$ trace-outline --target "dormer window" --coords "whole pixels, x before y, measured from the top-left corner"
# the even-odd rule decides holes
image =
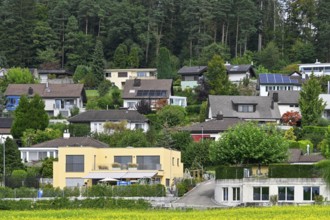
[[[238,112],[254,112],[254,108],[253,105],[249,105],[245,104],[244,105],[240,104],[239,106],[238,104]]]

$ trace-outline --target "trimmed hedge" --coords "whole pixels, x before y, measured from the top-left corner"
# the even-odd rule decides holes
[[[150,203],[146,201],[142,200],[128,200],[120,199],[102,198],[92,199],[90,198],[82,200],[70,200],[67,198],[55,198],[57,199],[49,200],[0,200],[0,210],[46,210],[51,209],[55,210],[60,209],[117,209],[121,208],[130,209],[146,209],[150,208]]]
[[[198,114],[200,113],[201,105],[188,105],[190,106],[186,106],[186,111],[189,115],[194,114]]]
[[[220,166],[216,168],[216,179],[242,179],[244,176],[244,170],[245,168],[250,169],[250,167],[249,166],[243,167],[234,167],[224,166]]]
[[[328,127],[312,126],[304,126],[303,128],[303,132],[304,134],[311,133],[318,133],[324,135],[326,135],[324,134],[328,131]]]
[[[307,145],[311,146],[310,147],[310,152],[313,152],[314,148],[314,147],[313,143],[309,140],[304,140],[296,141],[288,140],[289,146],[289,148],[299,148],[304,153],[308,152],[307,151]]]
[[[268,177],[271,178],[319,178],[322,176],[321,175],[318,169],[313,165],[300,165],[280,164],[276,164],[272,165],[269,165],[269,170]]]

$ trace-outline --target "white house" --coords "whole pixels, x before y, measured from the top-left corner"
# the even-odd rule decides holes
[[[13,138],[11,134],[11,127],[13,122],[13,118],[8,118],[0,117],[0,143],[3,143],[7,138],[11,138],[11,139]]]
[[[320,94],[319,97],[320,98],[324,101],[326,105],[323,113],[323,117],[329,120],[330,118],[330,94]]]
[[[254,70],[252,65],[231,65],[230,63],[226,62],[225,65],[227,71],[228,77],[231,82],[237,83],[241,82],[244,78],[255,78],[256,76],[256,74]]]
[[[285,91],[281,90],[283,91],[269,91],[269,97],[273,97],[273,101],[276,102],[279,109],[279,110],[281,117],[284,113],[293,111],[294,112],[299,112],[300,114],[299,99],[300,95],[300,91]]]
[[[72,124],[77,123],[84,123],[90,125],[90,132],[103,133],[107,132],[104,127],[105,123],[110,122],[118,123],[124,121],[126,122],[126,128],[132,130],[141,129],[146,133],[149,129],[148,119],[143,115],[136,111],[120,110],[90,110],[92,111],[87,111],[72,117],[67,120]]]
[[[120,89],[123,89],[127,80],[130,79],[157,79],[157,69],[155,68],[148,68],[142,69],[144,68],[140,68],[136,69],[106,69],[104,70],[105,74],[105,78],[110,81]]]
[[[303,83],[304,79],[302,76],[292,75],[291,76],[280,74],[259,74],[258,83],[259,95],[262,96],[268,96],[269,91],[300,91],[302,86],[302,81]]]
[[[313,72],[315,76],[317,76],[330,75],[330,63],[322,63],[317,60],[316,61],[315,63],[303,64],[299,64],[299,71],[302,73],[304,73],[309,76],[310,76]]]
[[[193,88],[197,86],[198,86],[199,82],[203,75],[207,70],[207,66],[183,66],[178,72],[179,75],[181,75],[181,87],[183,90],[189,87],[189,88]]]
[[[80,112],[85,111],[84,107],[84,103],[86,103],[86,95],[83,84],[50,84],[46,83],[44,84],[9,84],[5,92],[6,100],[7,100],[6,109],[9,111],[14,111],[19,103],[20,96],[25,95],[31,97],[37,94],[42,98],[45,104],[45,109],[50,116],[57,116],[60,114],[65,117],[69,117],[71,114],[70,110],[75,107],[79,108]]]

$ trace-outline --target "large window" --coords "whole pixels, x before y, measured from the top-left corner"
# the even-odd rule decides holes
[[[132,162],[132,156],[114,156],[114,162],[121,164],[122,168],[126,168],[130,162],[131,164]]]
[[[253,112],[253,105],[238,105],[238,111],[241,112]]]
[[[66,155],[66,172],[84,172],[84,155]]]
[[[137,72],[137,77],[147,77],[148,76],[147,72]]]
[[[118,72],[118,77],[122,78],[123,77],[127,77],[128,76],[127,72]]]
[[[253,190],[253,200],[260,201],[270,200],[269,199],[269,187],[254,187]]]
[[[240,199],[240,188],[238,187],[233,187],[233,201],[239,201]]]
[[[278,187],[278,200],[281,201],[293,201],[294,199],[294,187]]]
[[[223,201],[228,201],[228,187],[224,187],[223,190]]]
[[[315,200],[315,196],[318,196],[320,193],[320,188],[318,187],[303,187],[304,194],[303,195],[303,199],[306,201],[311,201]]]
[[[159,170],[160,168],[160,156],[137,156],[138,169],[141,170]]]

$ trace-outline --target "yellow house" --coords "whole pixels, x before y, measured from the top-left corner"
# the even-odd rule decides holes
[[[106,79],[111,81],[114,84],[120,89],[123,89],[125,85],[126,80],[138,78],[139,79],[157,79],[157,69],[155,68],[149,68],[141,69],[143,68],[140,68],[136,69],[106,69],[104,70]]]
[[[53,162],[53,186],[62,188],[67,187],[87,185],[90,186],[96,184],[101,180],[108,178],[114,179],[114,181],[121,181],[134,182],[144,180],[162,184],[168,187],[173,183],[173,179],[183,177],[183,164],[181,161],[181,152],[176,150],[163,148],[134,148],[130,147],[124,148],[117,148],[72,146],[70,147],[58,147],[58,161]]]

